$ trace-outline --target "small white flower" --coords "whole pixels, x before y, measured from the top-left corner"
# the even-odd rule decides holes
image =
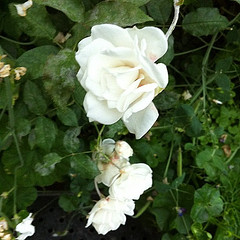
[[[4,78],[9,76],[10,74],[10,72],[11,68],[9,64],[6,64],[6,65],[2,62],[0,62],[0,78]]]
[[[20,235],[15,239],[19,240],[23,240],[27,238],[28,236],[32,236],[35,232],[35,227],[32,225],[31,224],[33,220],[32,215],[32,213],[30,213],[28,217],[22,220],[23,221],[16,226],[16,231],[20,233]]]
[[[147,165],[143,163],[139,163],[137,164],[133,164],[128,166],[121,169],[121,173],[112,184],[110,187],[109,191],[110,195],[111,196],[118,199],[133,199],[137,200],[144,191],[152,186],[152,172],[151,168]]]
[[[115,150],[118,156],[127,159],[133,155],[133,150],[127,142],[123,141],[117,141],[115,145]]]
[[[222,105],[223,103],[221,101],[214,99],[212,101],[217,104]]]
[[[182,96],[185,101],[190,99],[191,97],[192,99],[192,96],[190,92],[188,91],[190,90],[187,90],[183,92]]]
[[[137,139],[141,138],[152,126],[158,118],[158,112],[152,101],[157,94],[164,90],[168,83],[168,74],[166,66],[161,63],[156,64],[155,61],[161,57],[166,53],[168,46],[167,38],[161,30],[155,27],[147,27],[140,29],[136,27],[124,29],[118,26],[111,24],[94,25],[91,31],[91,36],[80,41],[78,45],[78,50],[76,54],[76,59],[81,67],[77,75],[77,77],[83,87],[87,92],[83,104],[90,122],[97,121],[103,124],[110,125],[122,119],[127,128],[130,132],[135,134]]]
[[[134,202],[131,200],[120,201],[109,196],[100,200],[94,205],[93,209],[89,212],[88,221],[86,227],[88,227],[92,224],[98,233],[98,234],[102,234],[104,235],[108,232],[112,230],[116,230],[121,224],[125,224],[126,220],[126,218],[125,214],[132,216],[134,213],[133,211],[135,206]]]
[[[23,16],[23,17],[27,15],[27,9],[29,9],[32,5],[33,4],[32,0],[29,0],[24,3],[22,4],[15,4],[15,6],[17,10],[18,15]]]

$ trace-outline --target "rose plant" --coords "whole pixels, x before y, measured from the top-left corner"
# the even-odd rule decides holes
[[[81,219],[84,235],[105,234],[104,238],[115,237],[119,232],[109,232],[119,228],[123,238],[132,239],[125,229],[129,218],[134,218],[136,226],[140,222],[143,231],[153,229],[154,239],[169,240],[183,239],[200,240],[234,240],[240,238],[239,222],[240,216],[239,201],[240,183],[240,152],[239,93],[240,6],[239,1],[213,0],[204,1],[188,0],[70,0],[66,1],[50,0],[19,0],[15,1],[1,0],[0,19],[0,238],[5,240],[24,239],[43,239],[40,228],[45,224],[42,220],[42,208],[38,210],[38,196],[45,195],[49,198],[53,195],[58,197],[59,206],[67,213],[63,213],[67,229],[45,229],[46,239],[54,237],[71,238],[80,231],[70,231],[76,218],[67,218],[72,214]],[[91,224],[96,231],[92,231]]]

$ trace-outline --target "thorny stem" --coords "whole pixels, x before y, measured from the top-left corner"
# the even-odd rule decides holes
[[[173,0],[174,6],[174,17],[172,22],[166,34],[166,35],[167,40],[172,33],[175,28],[179,17],[180,5],[181,4],[179,0]]]

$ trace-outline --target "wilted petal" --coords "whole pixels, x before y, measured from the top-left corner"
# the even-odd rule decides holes
[[[125,121],[124,122],[126,126],[129,131],[130,132],[136,135],[136,139],[139,139],[146,134],[155,122],[157,119],[159,115],[157,110],[153,103],[150,103],[148,107],[147,108],[135,113],[134,113]]]
[[[108,108],[106,101],[101,101],[97,99],[94,95],[89,92],[88,92],[85,97],[83,105],[87,113],[87,117],[92,121],[96,121],[102,124],[112,124],[116,122],[122,117],[122,113],[118,112],[116,109],[112,109]]]

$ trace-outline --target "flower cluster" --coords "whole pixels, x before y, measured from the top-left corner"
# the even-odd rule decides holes
[[[161,30],[155,27],[146,27],[139,29],[136,27],[124,29],[118,26],[111,24],[103,24],[93,26],[91,32],[91,36],[80,41],[78,45],[78,50],[76,54],[76,59],[81,67],[77,75],[77,77],[83,87],[87,92],[83,104],[90,122],[96,121],[102,124],[110,125],[122,119],[129,132],[134,133],[137,139],[141,138],[152,126],[158,118],[158,112],[152,101],[157,94],[164,90],[168,83],[168,74],[166,66],[161,63],[156,64],[155,62],[166,53],[168,46],[167,38]]]
[[[113,139],[105,139],[101,146],[102,154],[106,157],[98,161],[98,167],[101,173],[95,178],[96,183],[102,183],[109,187],[109,197],[104,197],[98,201],[89,213],[88,221],[86,227],[93,225],[99,234],[105,234],[111,230],[116,230],[121,224],[125,224],[126,220],[125,214],[132,216],[134,213],[134,209],[135,205],[133,200],[137,200],[144,191],[152,186],[152,169],[147,165],[142,163],[130,164],[129,157],[133,155],[133,150],[126,142],[122,141],[115,142]],[[110,160],[106,162],[106,158]]]

